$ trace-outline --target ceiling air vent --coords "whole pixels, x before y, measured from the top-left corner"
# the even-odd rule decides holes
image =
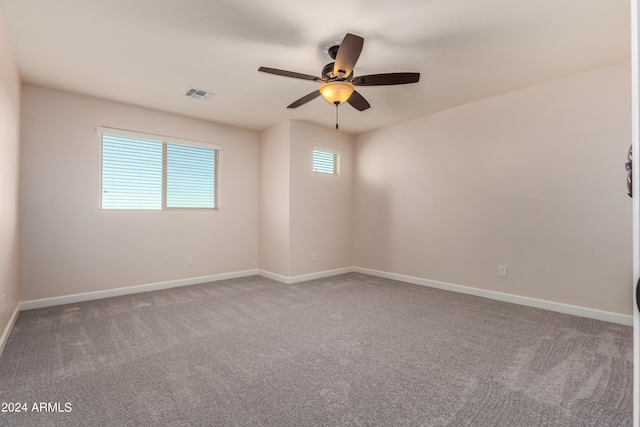
[[[184,94],[188,97],[190,97],[197,100],[202,100],[206,101],[212,98],[215,94],[211,92],[204,90],[196,88],[191,88]]]

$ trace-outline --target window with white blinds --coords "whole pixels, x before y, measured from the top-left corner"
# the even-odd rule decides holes
[[[219,163],[219,147],[211,144],[201,143],[107,128],[98,128],[102,140],[101,209],[106,210],[152,210],[175,209],[218,209],[218,194],[217,187]]]
[[[316,147],[313,151],[313,172],[334,175],[339,175],[340,171],[340,152],[323,148]]]

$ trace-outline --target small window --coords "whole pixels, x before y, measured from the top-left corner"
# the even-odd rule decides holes
[[[334,175],[339,175],[340,171],[340,152],[322,148],[314,148],[313,153],[313,171],[316,173],[320,173]]]
[[[217,189],[219,162],[219,147],[214,145],[106,128],[100,128],[102,146],[101,191],[101,209],[106,210],[148,210],[183,209],[218,209]]]

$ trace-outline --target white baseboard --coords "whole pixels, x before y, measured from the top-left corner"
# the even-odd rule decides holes
[[[472,295],[506,302],[558,312],[573,315],[620,324],[628,326],[633,326],[633,316],[556,302],[521,296],[459,285],[420,278],[359,267],[354,267],[352,270],[359,273],[406,282],[414,284],[450,291]]]
[[[258,269],[212,275],[170,281],[126,287],[99,291],[75,294],[57,297],[48,298],[25,301],[21,302],[20,311],[54,306],[92,300],[152,291],[211,282],[216,281],[249,276],[258,275]]]
[[[274,273],[264,270],[258,270],[258,275],[283,283],[288,284],[290,284],[289,279],[289,277]]]
[[[285,276],[264,270],[258,270],[258,274],[265,277],[287,284],[292,284],[323,278],[349,273],[354,271],[354,267],[348,267],[344,268],[336,269],[296,276]]]
[[[20,302],[0,340],[0,355],[17,317],[18,311],[54,306],[117,296],[198,284],[228,279],[258,275],[288,284],[292,284],[354,272],[440,289],[472,295],[522,305],[549,310],[567,314],[596,319],[629,326],[633,326],[633,316],[627,315],[551,301],[487,290],[382,271],[359,267],[348,267],[297,276],[284,276],[264,270],[257,269],[170,281],[92,292]]]
[[[7,343],[16,321],[19,313],[21,309],[21,303],[18,303],[11,317],[0,338],[0,356],[1,356]]]

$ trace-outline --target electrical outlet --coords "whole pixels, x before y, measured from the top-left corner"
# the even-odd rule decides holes
[[[188,266],[192,266],[193,263],[192,256],[187,256],[186,259],[186,265]]]
[[[312,253],[312,254],[311,258],[312,262],[317,262],[317,253]]]
[[[508,273],[508,271],[507,266],[499,266],[499,268],[498,273],[500,277],[507,277]]]

